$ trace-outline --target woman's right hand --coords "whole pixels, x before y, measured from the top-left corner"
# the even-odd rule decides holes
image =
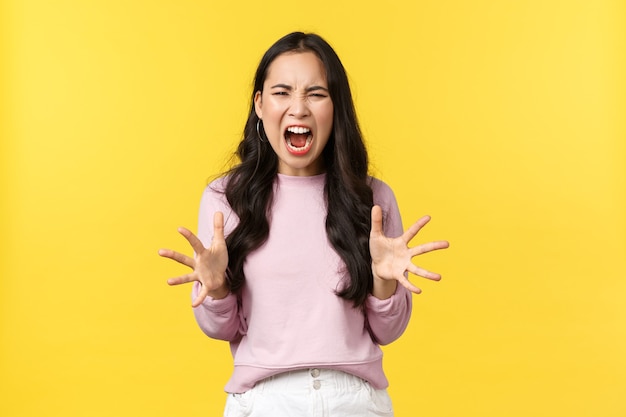
[[[182,227],[178,230],[190,244],[195,253],[194,259],[169,249],[159,249],[159,255],[173,260],[189,267],[193,270],[191,273],[177,277],[168,279],[168,285],[177,285],[197,281],[202,285],[197,296],[193,301],[192,307],[198,307],[207,296],[219,299],[226,297],[229,293],[225,276],[228,265],[228,254],[224,234],[224,222],[223,213],[217,211],[214,216],[214,235],[210,248],[205,248],[200,239],[187,229]]]

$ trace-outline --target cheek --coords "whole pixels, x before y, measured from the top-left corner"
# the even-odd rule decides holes
[[[324,111],[320,113],[319,121],[320,127],[325,131],[329,133],[332,131],[333,123],[333,111],[332,107],[329,109],[324,109]]]
[[[271,101],[265,103],[263,110],[263,119],[264,127],[268,135],[275,137],[279,136],[283,132],[279,132],[282,113],[281,108]]]

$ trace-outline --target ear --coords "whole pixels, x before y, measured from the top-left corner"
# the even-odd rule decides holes
[[[254,99],[255,111],[259,119],[262,119],[262,92],[258,90],[255,94]]]

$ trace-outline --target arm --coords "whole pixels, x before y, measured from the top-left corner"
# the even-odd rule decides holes
[[[167,280],[169,285],[178,285],[193,282],[192,293],[192,305],[197,322],[205,334],[213,338],[231,341],[239,337],[240,323],[236,296],[230,293],[226,283],[225,275],[228,264],[228,254],[224,234],[224,214],[217,209],[228,209],[228,207],[219,207],[219,198],[211,188],[207,187],[201,199],[198,232],[198,237],[184,227],[178,230],[188,241],[195,253],[193,258],[168,249],[160,249],[159,254],[191,268],[191,273]]]
[[[200,305],[193,308],[194,315],[197,322],[202,331],[208,336],[215,339],[223,340],[232,342],[238,340],[243,332],[242,325],[239,314],[239,307],[236,295],[230,293],[222,299],[216,299],[210,296],[206,297]],[[194,283],[192,291],[192,299],[196,298],[201,289],[201,284]]]
[[[373,295],[369,295],[365,303],[365,310],[369,332],[373,340],[380,345],[386,345],[394,341],[401,336],[408,324],[411,315],[412,307],[412,299],[411,292],[401,285],[397,285],[395,293],[391,296],[382,300],[377,298]]]
[[[390,188],[381,182],[373,183],[375,201],[377,205],[372,208],[372,226],[370,238],[370,249],[372,257],[373,287],[372,294],[368,297],[365,307],[370,333],[375,341],[380,344],[388,344],[398,338],[404,331],[410,318],[412,303],[411,291],[418,294],[422,291],[408,280],[408,272],[436,281],[442,277],[438,274],[427,271],[413,264],[411,259],[420,254],[448,247],[448,242],[444,241],[433,242],[409,248],[408,243],[430,219],[427,215],[419,220],[403,233],[401,219],[395,198]]]

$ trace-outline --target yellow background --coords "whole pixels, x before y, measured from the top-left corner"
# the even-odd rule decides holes
[[[158,247],[188,248],[175,229],[181,224],[195,228],[199,197],[207,180],[223,170],[239,139],[248,106],[252,76],[261,55],[277,38],[293,30],[317,31],[333,44],[348,70],[375,173],[395,189],[406,225],[427,212],[434,218],[419,240],[450,239],[450,250],[422,257],[419,264],[444,274],[441,283],[423,283],[409,328],[401,340],[386,348],[385,363],[398,416],[626,416],[626,154],[625,101],[626,7],[623,1],[549,0],[508,1],[458,0],[383,2],[322,0],[314,2],[271,1],[5,0],[0,8],[2,113],[1,126],[0,416],[221,416],[224,398],[222,390],[233,366],[226,343],[207,339],[196,326],[190,310],[189,288],[169,288],[164,280],[185,270],[157,256]]]

